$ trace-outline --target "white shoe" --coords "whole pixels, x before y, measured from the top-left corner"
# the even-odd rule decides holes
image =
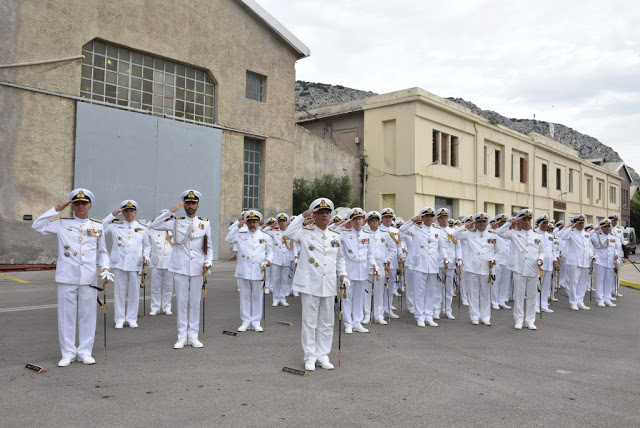
[[[281,305],[284,307],[287,307],[291,305],[285,301],[284,301],[282,303],[281,301]]]
[[[488,319],[487,321],[483,321],[483,324],[486,326],[491,326],[491,323]]]
[[[90,365],[95,364],[95,359],[90,355],[86,355],[82,356],[78,356],[78,360],[82,362],[82,363],[86,365]]]
[[[598,303],[597,301],[597,306],[600,307],[605,307],[605,303],[603,301],[599,301]]]
[[[551,301],[556,302],[558,302],[558,299],[554,297],[553,298],[552,296]]]
[[[191,338],[187,340],[187,344],[195,348],[202,348],[203,346],[203,344],[196,338]]]
[[[514,328],[520,330],[521,330],[523,326],[521,322],[519,322],[515,324]]]
[[[272,307],[277,307],[278,306],[278,302],[273,302],[272,305]]]
[[[393,319],[397,319],[400,318],[399,315],[396,314],[392,312],[389,314],[386,315],[389,316]]]
[[[270,290],[269,289],[265,289],[265,294],[270,294]]]
[[[617,305],[611,302],[605,302],[605,305],[611,307],[617,307]]]
[[[363,320],[362,319],[361,324],[369,324],[370,321],[370,317],[369,316],[365,316]]]
[[[369,331],[361,325],[358,325],[353,327],[353,330],[360,333],[368,333]]]
[[[537,330],[537,328],[534,323],[527,323],[527,328],[531,330]]]
[[[75,358],[67,357],[65,357],[61,359],[57,364],[58,367],[66,367],[70,365],[74,360],[75,362]]]
[[[422,327],[426,327],[425,322],[421,320],[420,320],[418,321],[417,322],[417,326]]]
[[[325,360],[320,360],[316,362],[316,366],[317,365],[326,370],[332,370],[334,369],[334,365],[330,363],[331,362],[327,359]]]
[[[314,371],[315,369],[315,362],[311,363],[305,363],[305,367],[304,365],[306,371]]]
[[[245,323],[244,323],[237,329],[239,332],[243,332],[247,331],[250,326],[249,324]]]
[[[158,311],[151,311],[149,314],[149,316],[156,316],[158,313]]]
[[[472,324],[475,325],[479,325],[479,320],[472,320]]]
[[[262,332],[264,331],[263,327],[259,324],[254,324],[253,326],[253,330],[255,330],[257,332]]]
[[[613,296],[612,295],[611,300],[617,300],[615,296]]]
[[[379,318],[375,320],[375,322],[382,325],[386,325],[388,324],[387,321],[386,322],[383,318]]]
[[[622,297],[624,296],[620,293],[618,293],[616,297]]]
[[[427,320],[426,323],[427,324],[431,327],[438,327],[438,324],[436,323],[432,320]]]
[[[395,297],[400,297],[400,294],[396,291],[394,291],[393,294]]]
[[[168,316],[173,315],[172,311],[171,310],[167,310],[163,313]]]
[[[345,329],[345,334],[351,334],[353,333],[353,329],[352,326],[346,326]]]
[[[577,305],[571,305],[570,308],[571,310],[578,311],[579,309]]]
[[[137,328],[138,326],[137,322],[130,322],[128,323],[130,328]]]
[[[412,315],[414,315],[415,311],[413,309],[409,309],[409,313]]]
[[[463,299],[462,304],[462,305],[466,306],[470,306],[469,305],[468,301],[464,301]]]
[[[440,318],[440,314],[434,314],[433,317],[433,319],[439,320]]]
[[[116,323],[115,325],[115,329],[123,329],[124,323]]]
[[[583,304],[578,304],[578,308],[584,310],[590,310],[590,308]]]
[[[184,348],[184,346],[187,340],[185,337],[180,337],[173,347],[175,349],[180,349]]]
[[[391,308],[392,312],[393,311],[398,309],[396,307],[392,305]]]
[[[538,308],[536,308],[535,312],[537,313],[535,314],[540,314],[540,309]]]
[[[456,319],[452,314],[451,312],[450,312],[446,314],[446,317],[451,320],[455,320]]]
[[[293,296],[295,297],[299,297],[299,293],[297,292],[293,292]]]
[[[492,309],[497,310],[501,309],[499,308],[501,307],[497,304],[492,304]]]
[[[542,311],[546,313],[552,313],[555,312],[551,309],[547,308],[543,308]]]

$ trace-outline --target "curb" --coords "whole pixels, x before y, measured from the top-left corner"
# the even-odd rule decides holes
[[[635,289],[640,290],[640,283],[633,282],[621,279],[620,281],[620,285],[621,285]]]

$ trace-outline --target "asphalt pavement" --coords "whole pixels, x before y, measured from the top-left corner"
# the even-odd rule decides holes
[[[640,426],[640,365],[639,326],[640,291],[624,287],[618,308],[597,308],[594,303],[592,311],[570,311],[563,292],[553,314],[544,314],[540,331],[514,330],[511,310],[493,311],[493,326],[472,326],[465,306],[461,318],[435,328],[419,328],[407,312],[387,326],[374,325],[371,334],[342,335],[342,364],[338,367],[338,335],[336,330],[331,358],[337,369],[330,371],[318,369],[305,378],[282,372],[282,367],[304,368],[300,340],[300,300],[294,299],[291,307],[271,307],[268,295],[265,333],[246,332],[236,337],[221,334],[223,330],[235,330],[240,325],[238,296],[232,262],[217,262],[207,284],[205,348],[175,350],[171,347],[176,340],[176,315],[147,317],[138,329],[114,330],[113,305],[110,300],[107,321],[108,356],[105,364],[103,353],[103,315],[99,308],[94,354],[97,363],[89,367],[77,362],[66,368],[56,367],[59,358],[54,271],[0,272],[0,318],[2,346],[0,353],[0,405],[2,426],[149,426],[157,424],[168,426],[387,426]],[[23,369],[27,362],[43,366],[48,372],[36,374]],[[631,279],[632,266],[622,268],[621,277]],[[277,322],[293,322],[292,328]]]

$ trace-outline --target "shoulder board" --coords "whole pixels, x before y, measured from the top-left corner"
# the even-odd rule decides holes
[[[124,221],[117,219],[115,219],[110,223],[115,224],[122,224],[123,222]]]
[[[366,233],[372,233],[370,229],[361,229]]]
[[[90,220],[98,223],[102,224],[102,220],[99,220],[94,218],[90,218]]]
[[[237,233],[248,233],[248,230],[241,230]]]
[[[335,233],[339,233],[336,229],[332,228],[328,228],[328,230],[333,232]]]
[[[139,224],[145,227],[148,227],[148,225],[144,223],[140,222],[139,223]]]
[[[437,229],[443,229],[437,224],[432,224],[432,228],[433,227]]]
[[[490,233],[497,234],[494,230],[489,230],[488,232]]]
[[[183,217],[177,217],[174,219],[178,220],[185,219],[184,215]]]
[[[311,226],[303,226],[303,229],[309,230],[313,230],[315,229],[313,225],[309,225]]]
[[[344,228],[343,231],[350,231],[353,229],[349,228]]]
[[[73,217],[59,217],[59,219],[64,220],[72,220],[75,218]]]
[[[197,217],[201,220],[204,221],[208,221],[208,219],[200,217]]]

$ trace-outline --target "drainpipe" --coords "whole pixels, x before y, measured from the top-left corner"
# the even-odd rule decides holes
[[[478,196],[479,192],[478,187],[478,167],[477,163],[478,155],[478,133],[477,124],[478,123],[474,122],[475,138],[474,162],[475,168],[475,188],[476,192],[475,201],[475,213],[479,212],[478,207]]]
[[[362,169],[362,208],[366,210],[365,206],[366,184],[367,167],[366,160],[364,156],[361,157]]]

